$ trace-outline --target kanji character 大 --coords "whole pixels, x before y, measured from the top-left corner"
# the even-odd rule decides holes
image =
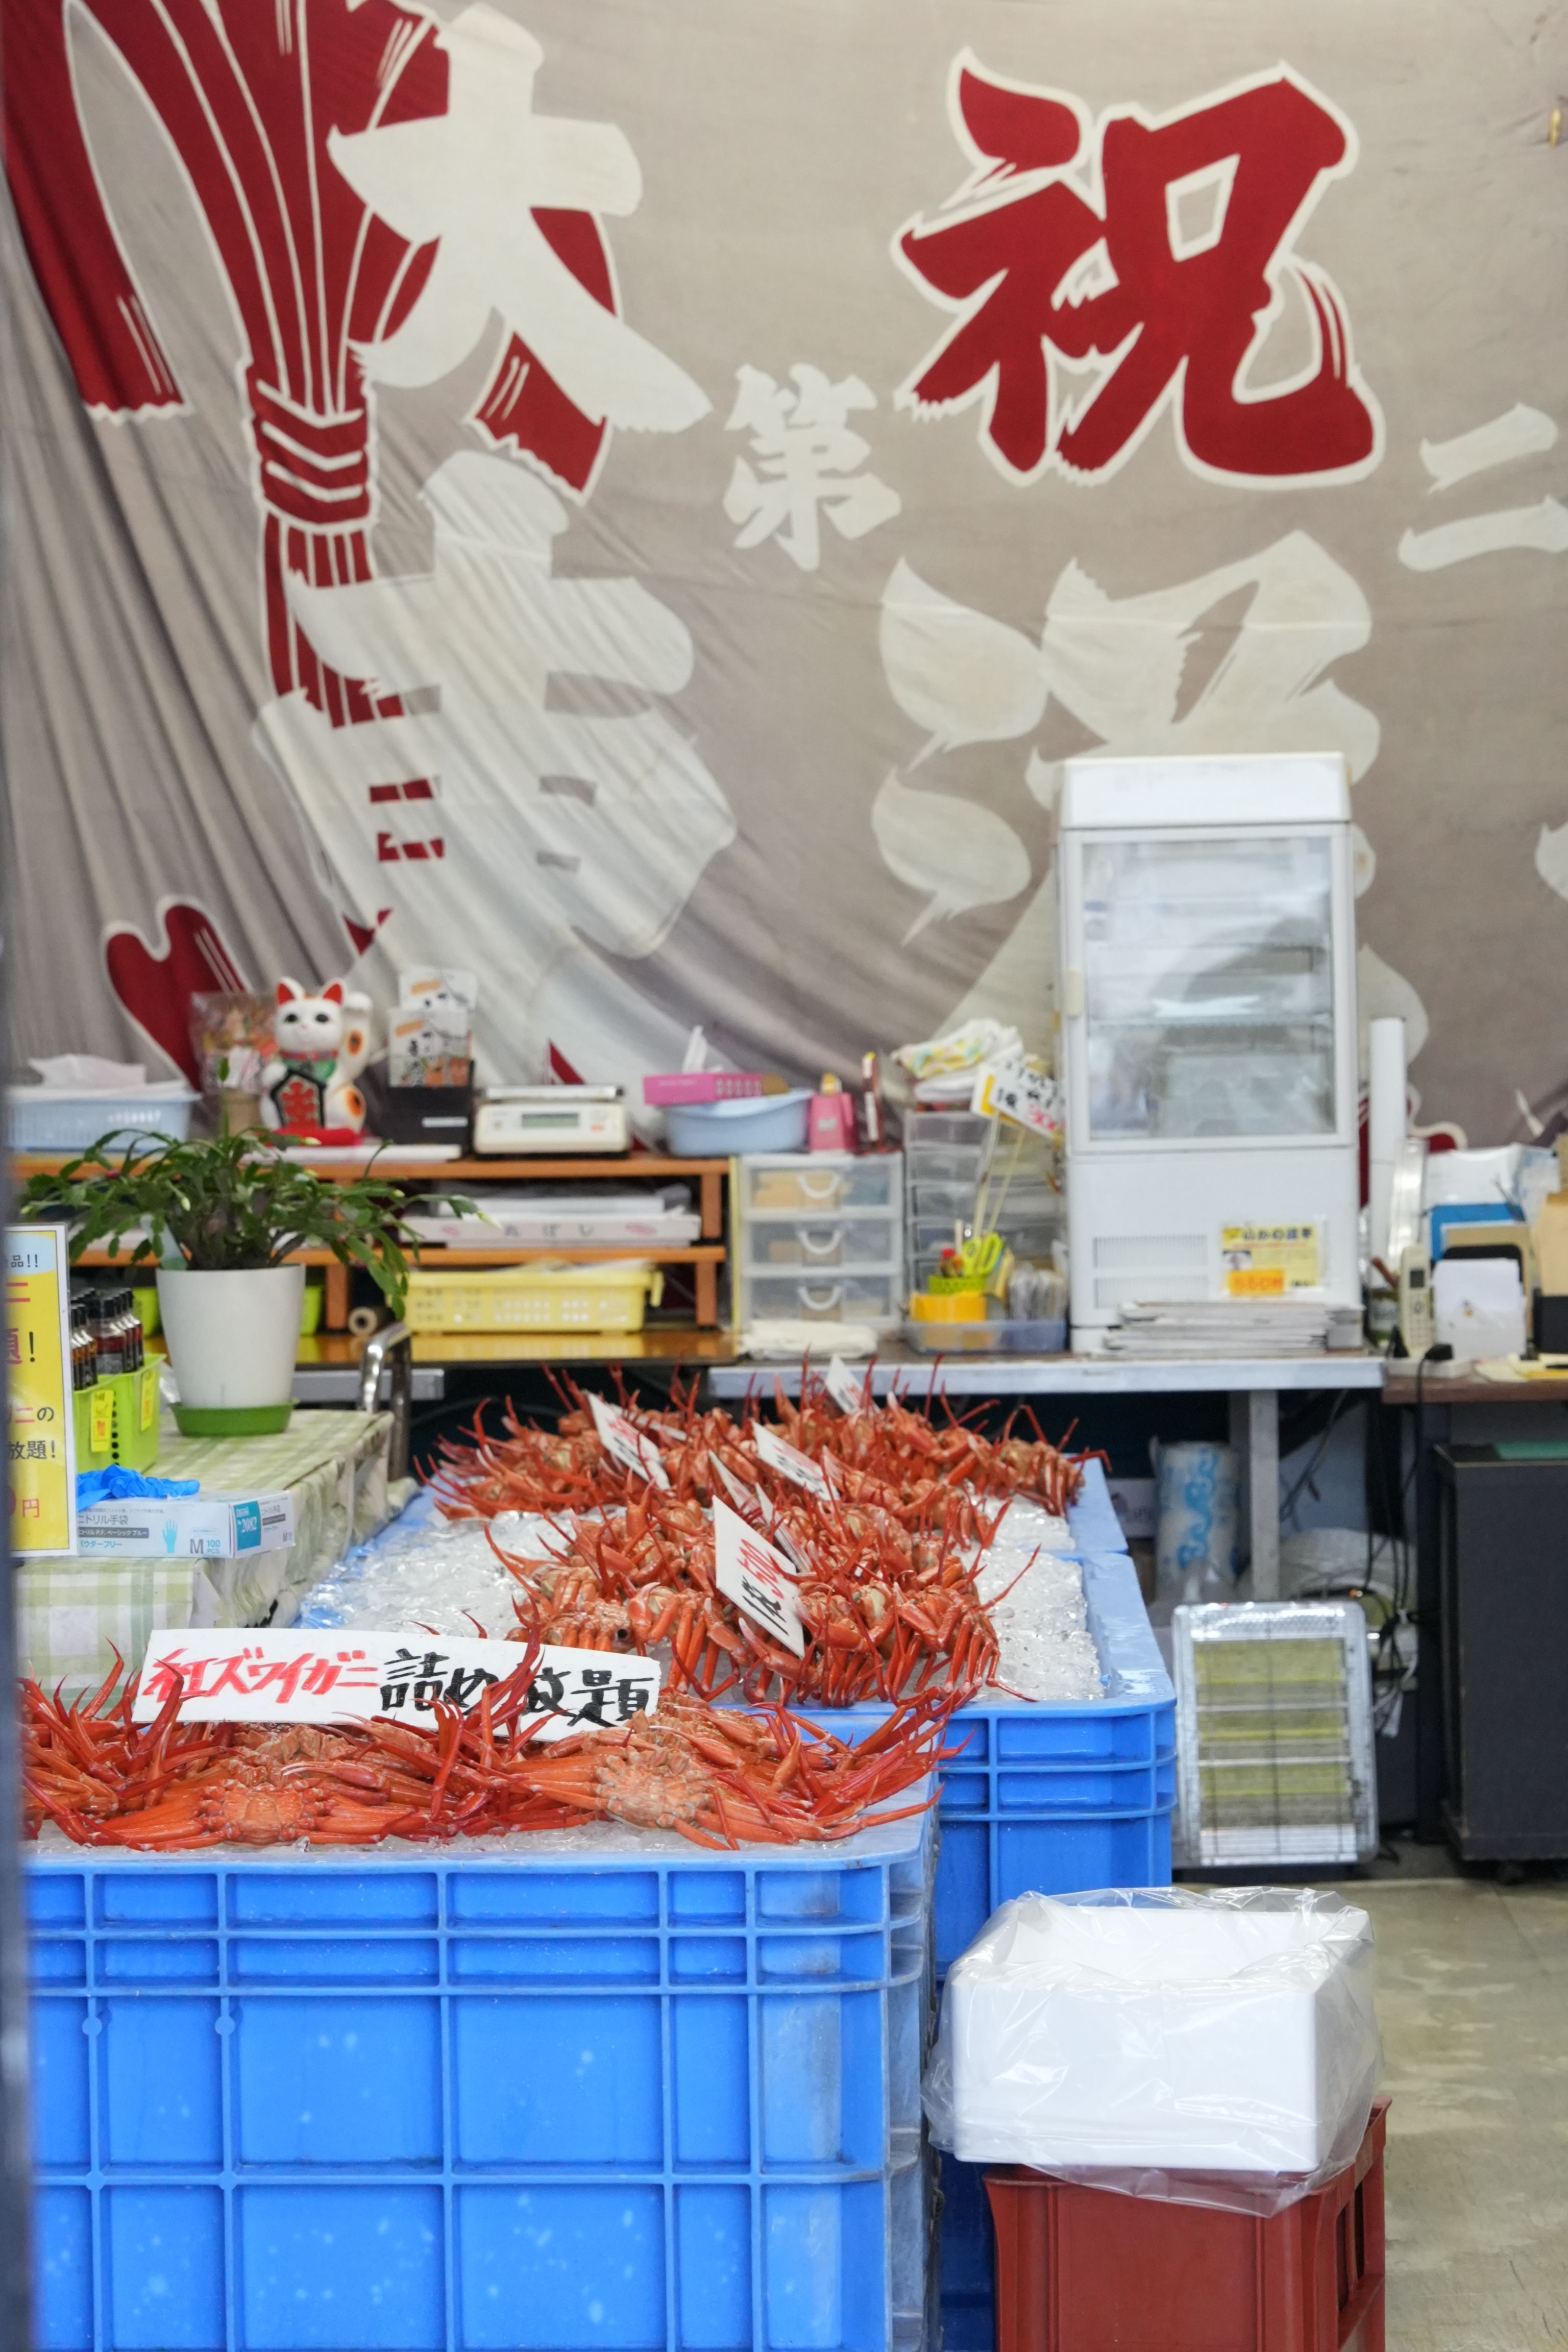
[[[1078,99],[989,77],[966,52],[955,65],[949,96],[953,128],[976,168],[949,205],[909,223],[895,242],[896,257],[929,296],[959,314],[958,323],[897,394],[898,404],[922,415],[983,403],[982,446],[1005,475],[1026,482],[1051,467],[1082,481],[1104,478],[1125,462],[1168,404],[1184,461],[1214,478],[1278,487],[1361,474],[1381,457],[1382,415],[1354,364],[1343,299],[1323,272],[1296,257],[1295,241],[1329,183],[1354,165],[1353,126],[1289,68],[1237,83],[1162,117],[1115,106],[1094,121]],[[1304,307],[1315,349],[1306,366],[1286,381],[1256,386],[1249,378],[1291,286]],[[1087,389],[1069,405],[1066,374],[1088,378]]]

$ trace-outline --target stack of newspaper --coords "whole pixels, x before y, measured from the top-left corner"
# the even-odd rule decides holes
[[[1359,1348],[1363,1340],[1360,1308],[1331,1304],[1322,1298],[1265,1298],[1122,1303],[1120,1322],[1107,1333],[1107,1352],[1142,1359],[1194,1359],[1238,1360],[1275,1357],[1295,1358]]]

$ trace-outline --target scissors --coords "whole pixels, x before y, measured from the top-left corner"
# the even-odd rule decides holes
[[[965,1278],[983,1282],[990,1277],[1000,1259],[1003,1246],[1000,1234],[994,1231],[984,1234],[972,1236],[963,1241],[957,1253],[960,1272]]]

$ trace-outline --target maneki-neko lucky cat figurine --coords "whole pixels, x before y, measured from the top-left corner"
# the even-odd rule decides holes
[[[266,1128],[296,1139],[339,1144],[353,1144],[363,1131],[366,1116],[365,1097],[353,1082],[370,1059],[369,999],[346,995],[342,982],[335,980],[313,996],[289,977],[279,982],[273,1027],[277,1053],[263,1068],[261,1114]]]

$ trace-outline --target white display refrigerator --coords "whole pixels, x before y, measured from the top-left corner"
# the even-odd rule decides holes
[[[1359,1304],[1358,1066],[1350,803],[1343,761],[1336,754],[1081,760],[1066,763],[1060,819],[1060,994],[1073,1346],[1093,1349],[1125,1302],[1286,1294]]]

